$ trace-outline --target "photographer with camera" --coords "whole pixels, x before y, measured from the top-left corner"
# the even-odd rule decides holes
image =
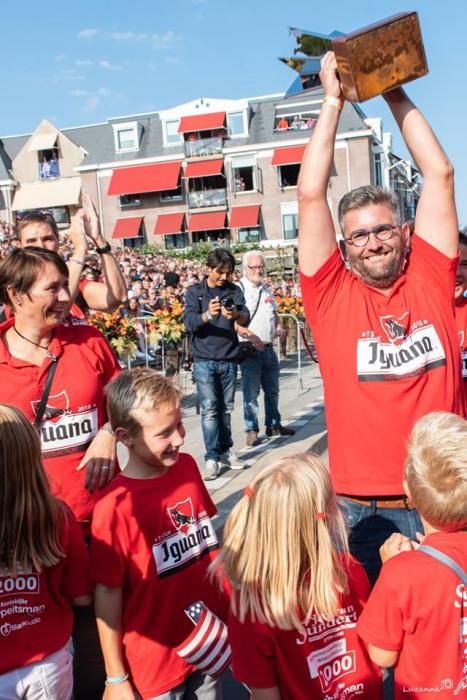
[[[235,260],[230,251],[220,248],[214,248],[207,258],[208,273],[203,281],[188,288],[186,294],[184,320],[185,326],[191,337],[194,372],[201,412],[201,424],[205,446],[205,463],[204,480],[214,480],[219,474],[221,465],[240,470],[244,465],[238,464],[232,451],[231,414],[233,410],[239,352],[239,344],[234,325],[247,326],[250,318],[242,290],[229,281],[235,267]]]

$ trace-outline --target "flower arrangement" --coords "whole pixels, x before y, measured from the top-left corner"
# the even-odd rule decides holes
[[[278,314],[290,314],[296,317],[301,320],[304,320],[305,316],[302,300],[300,297],[292,296],[288,297],[284,297],[280,295],[276,295],[275,299],[278,306]]]
[[[159,309],[154,312],[154,316],[148,319],[147,323],[149,343],[155,345],[162,340],[167,343],[179,344],[185,331],[183,319],[184,308],[180,301],[175,299],[164,309]]]
[[[126,361],[135,357],[137,350],[137,333],[134,320],[122,317],[119,310],[112,313],[106,313],[98,311],[88,316],[88,322],[102,332],[111,346],[115,351],[119,359]]]

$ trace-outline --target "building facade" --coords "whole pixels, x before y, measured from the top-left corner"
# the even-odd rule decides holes
[[[318,118],[323,98],[322,89],[291,98],[276,95],[234,100],[200,99],[163,111],[108,120],[104,123],[60,130],[44,120],[31,135],[4,137],[0,142],[0,217],[10,222],[23,212],[38,209],[51,209],[60,225],[66,226],[80,202],[81,189],[85,188],[93,199],[100,215],[104,234],[109,241],[135,246],[150,243],[169,249],[182,248],[202,241],[241,242],[288,246],[296,241],[298,232],[297,179],[304,150]],[[333,171],[329,187],[328,199],[338,232],[337,208],[340,197],[351,188],[370,183],[387,185],[399,193],[403,218],[412,218],[418,196],[417,173],[409,163],[391,153],[390,135],[383,133],[380,119],[367,120],[358,106],[345,103],[335,144]]]

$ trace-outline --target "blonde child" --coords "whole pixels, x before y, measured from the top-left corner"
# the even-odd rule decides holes
[[[41,460],[41,449],[38,434],[19,409],[0,403],[0,506],[2,515],[0,523],[0,700],[16,698],[27,700],[68,700],[72,695],[73,684],[70,642],[73,620],[72,605],[89,605],[91,600],[87,568],[87,555],[81,530],[68,508],[51,495]]]
[[[409,440],[404,487],[421,516],[426,534],[421,547],[395,532],[380,549],[384,565],[358,626],[358,633],[369,646],[370,657],[381,667],[395,666],[396,698],[438,699],[467,697],[467,588],[462,582],[462,574],[466,576],[467,562],[467,421],[453,414],[438,412],[425,416],[416,423]]]
[[[225,529],[224,549],[218,561],[234,589],[229,624],[229,637],[232,648],[234,677],[251,687],[253,700],[308,700],[313,697],[328,700],[359,697],[366,700],[381,697],[381,676],[368,657],[356,634],[356,622],[369,592],[369,584],[363,568],[349,556],[344,520],[338,508],[327,469],[317,456],[307,453],[287,457],[264,469],[258,474],[228,518]]]

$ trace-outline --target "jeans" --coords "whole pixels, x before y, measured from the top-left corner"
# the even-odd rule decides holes
[[[263,351],[259,351],[254,357],[243,361],[240,366],[242,378],[244,422],[246,431],[259,431],[258,422],[258,398],[261,387],[264,393],[265,419],[266,428],[276,427],[281,424],[281,418],[278,407],[279,395],[279,362],[276,354],[272,346],[268,346]]]
[[[152,700],[222,700],[222,692],[220,679],[203,674],[199,671],[188,676],[182,684],[166,692],[151,699]]]
[[[340,496],[339,502],[349,530],[349,544],[351,553],[364,567],[372,585],[375,583],[382,565],[378,549],[393,532],[400,532],[415,541],[417,532],[423,533],[423,526],[418,512],[413,509],[398,508],[394,509],[378,508],[373,500],[369,506],[354,502],[347,498]]]
[[[231,413],[234,407],[234,401],[237,371],[237,364],[231,361],[209,360],[195,360],[193,370],[196,383],[201,415],[201,424],[206,453],[205,460],[212,459],[218,461],[221,454],[229,450],[233,444],[231,434]]]
[[[25,700],[69,700],[72,696],[73,686],[72,659],[69,642],[65,647],[51,654],[42,660],[0,675],[0,700],[10,700],[14,698],[21,698]]]

